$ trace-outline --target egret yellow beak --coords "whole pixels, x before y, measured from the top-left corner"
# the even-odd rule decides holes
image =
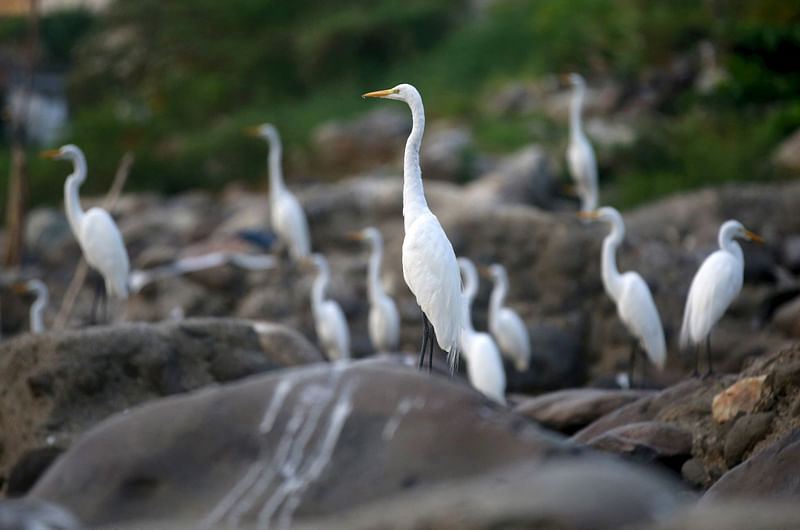
[[[18,294],[28,292],[28,286],[24,283],[16,283],[11,285],[11,291]]]
[[[594,211],[586,212],[582,211],[575,214],[577,218],[582,219],[593,219],[597,218],[600,214],[596,211]]]
[[[743,229],[744,235],[750,240],[757,243],[762,244],[764,243],[764,241],[761,237],[754,233],[746,229]]]
[[[558,78],[559,84],[563,86],[564,85],[571,85],[571,80],[569,74],[562,74],[558,76]]]
[[[354,231],[346,233],[345,236],[346,239],[352,241],[359,241],[363,239],[363,231],[358,230],[360,231]]]
[[[381,98],[386,97],[392,94],[400,92],[396,89],[385,89],[387,90],[382,90],[370,92],[363,94],[361,98],[374,97]]]
[[[257,137],[261,136],[260,131],[260,127],[258,126],[249,126],[244,129],[244,133],[246,136],[253,137]]]
[[[60,154],[60,150],[47,150],[41,152],[40,155],[41,158],[53,159],[57,158]]]

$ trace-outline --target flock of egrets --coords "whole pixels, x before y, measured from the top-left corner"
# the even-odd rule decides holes
[[[402,269],[404,279],[422,311],[423,333],[418,366],[423,367],[426,354],[431,368],[435,341],[447,354],[453,370],[461,353],[466,358],[468,378],[477,389],[497,401],[504,401],[505,377],[501,354],[509,358],[517,370],[527,370],[532,348],[525,323],[513,310],[503,305],[509,287],[505,269],[499,263],[480,269],[493,280],[494,286],[489,303],[489,333],[475,331],[471,319],[471,306],[478,287],[478,271],[469,259],[457,257],[439,221],[426,204],[418,156],[426,120],[422,100],[415,86],[401,83],[394,88],[366,93],[362,97],[393,99],[407,102],[412,114],[412,129],[405,146],[402,195],[404,232],[402,248]],[[666,360],[666,343],[659,315],[647,284],[637,272],[618,272],[615,253],[624,236],[625,229],[621,215],[612,207],[597,208],[598,196],[597,171],[593,150],[581,127],[581,111],[585,87],[582,77],[572,73],[567,79],[574,88],[570,109],[570,140],[566,159],[581,203],[580,218],[601,220],[611,226],[602,248],[602,282],[609,297],[615,302],[619,316],[635,339],[629,367],[632,371],[638,345],[655,365],[662,369]],[[88,264],[102,275],[108,295],[123,299],[149,281],[190,270],[232,262],[245,268],[267,268],[274,265],[274,257],[227,253],[191,258],[155,271],[130,271],[129,260],[121,234],[110,215],[100,207],[82,211],[78,191],[86,176],[86,161],[79,147],[66,145],[59,149],[42,153],[44,157],[71,160],[74,169],[66,181],[64,190],[67,219]],[[301,205],[284,183],[281,164],[282,148],[277,130],[270,123],[247,129],[249,134],[269,141],[269,199],[271,228],[285,246],[292,261],[316,270],[310,298],[318,341],[332,361],[350,357],[350,339],[346,320],[339,304],[325,296],[330,273],[326,259],[320,254],[312,254],[308,225]],[[690,285],[680,336],[681,347],[695,345],[695,374],[700,342],[709,340],[711,329],[742,288],[743,253],[733,238],[738,236],[761,241],[736,221],[726,221],[719,231],[719,249],[705,260]],[[381,287],[382,237],[378,230],[371,227],[348,234],[348,238],[367,242],[371,249],[367,274],[369,336],[376,351],[392,352],[398,349],[400,319],[394,302]],[[38,299],[31,310],[33,331],[42,330],[41,310],[47,299]],[[24,287],[47,295],[42,282],[31,281]],[[712,369],[709,349],[708,372]]]

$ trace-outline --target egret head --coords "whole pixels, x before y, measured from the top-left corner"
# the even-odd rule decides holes
[[[606,206],[593,211],[582,211],[577,213],[576,216],[581,219],[595,219],[612,223],[618,220],[621,220],[621,216],[615,208]]]
[[[314,253],[309,256],[304,257],[300,260],[300,264],[303,269],[308,270],[314,269],[319,272],[328,270],[328,265],[326,260],[324,256],[318,253]]]
[[[488,273],[493,282],[496,282],[501,279],[505,279],[507,276],[505,269],[502,265],[498,264],[493,264],[488,267]]]
[[[37,296],[46,295],[47,293],[47,287],[40,279],[33,279],[25,282],[16,283],[11,285],[11,291],[15,293],[36,293]]]
[[[746,229],[739,221],[733,220],[728,220],[720,227],[720,234],[730,234],[730,238],[739,237],[758,243],[762,243],[764,242],[762,238],[756,234]]]
[[[83,157],[83,154],[79,147],[73,144],[67,144],[56,150],[47,150],[40,153],[41,158],[45,158],[59,160],[75,160]]]
[[[276,127],[269,123],[264,123],[262,124],[245,128],[245,133],[247,136],[264,138],[264,139],[271,140],[278,137],[278,133]]]
[[[362,98],[372,97],[377,98],[393,99],[408,102],[415,98],[420,98],[419,93],[415,87],[409,84],[402,83],[390,89],[376,91],[363,94]]]

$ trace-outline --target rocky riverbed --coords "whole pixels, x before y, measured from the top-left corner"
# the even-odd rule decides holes
[[[800,300],[797,276],[800,271],[800,183],[727,187],[671,197],[624,213],[628,235],[617,256],[620,270],[637,269],[650,285],[665,328],[669,358],[664,372],[648,367],[643,388],[621,389],[614,381],[626,369],[630,340],[600,282],[600,247],[605,228],[576,220],[573,204],[558,195],[543,154],[532,147],[494,165],[485,176],[465,186],[426,180],[426,194],[458,253],[480,264],[503,263],[509,272],[509,303],[529,327],[533,352],[530,369],[520,374],[507,362],[508,405],[494,404],[469,387],[462,375],[418,372],[412,364],[421,333],[420,312],[401,279],[401,178],[393,174],[369,174],[336,183],[295,187],[311,224],[314,249],[327,255],[333,274],[328,294],[342,304],[352,336],[353,361],[330,363],[319,353],[309,306],[310,277],[289,262],[279,245],[264,251],[241,237],[240,231],[267,228],[268,208],[265,195],[233,185],[219,196],[197,191],[168,198],[147,194],[125,194],[114,209],[135,269],[148,270],[182,257],[220,251],[275,254],[275,267],[251,272],[228,264],[150,283],[123,304],[109,304],[109,325],[88,327],[92,290],[84,288],[65,329],[26,334],[29,299],[4,287],[0,293],[3,341],[0,345],[0,481],[7,500],[0,503],[0,528],[24,528],[22,521],[50,521],[48,528],[748,528],[800,527],[797,474],[800,469]],[[676,346],[681,314],[691,278],[703,258],[715,248],[717,227],[733,217],[766,239],[766,245],[744,244],[746,286],[712,334],[712,352],[716,373],[706,378],[689,377],[694,360]],[[50,329],[80,254],[59,209],[38,209],[29,215],[27,264],[6,279],[41,277],[49,286],[53,302],[44,315]],[[397,301],[402,323],[399,352],[375,356],[366,333],[366,250],[343,236],[370,224],[382,230],[386,245],[382,283]],[[476,328],[485,330],[489,285],[482,283],[473,309]]]

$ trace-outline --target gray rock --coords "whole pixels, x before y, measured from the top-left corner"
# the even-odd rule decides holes
[[[781,263],[793,273],[796,274],[800,271],[800,235],[796,234],[792,234],[785,238],[782,243],[780,253]]]
[[[800,128],[779,144],[773,153],[772,158],[773,163],[786,170],[796,173],[800,172]]]
[[[739,463],[745,453],[752,449],[754,445],[762,439],[767,433],[774,417],[774,414],[770,412],[750,414],[738,418],[726,437],[724,448],[724,456],[726,465],[730,468]]]
[[[648,391],[638,390],[614,390],[582,388],[557,391],[545,394],[519,402],[515,407],[515,411],[532,418],[545,427],[567,434],[571,434],[602,416],[652,393]]]
[[[691,529],[714,530],[768,530],[796,528],[800,527],[800,510],[795,500],[790,501],[737,499],[736,501],[727,501],[720,500],[692,505],[672,516],[651,524],[635,526],[643,530],[680,530]]]
[[[440,126],[426,132],[424,148],[420,150],[420,163],[422,171],[426,178],[435,178],[454,181],[463,180],[473,173],[468,156],[472,146],[472,135],[468,129],[461,127],[446,127]]]
[[[39,481],[30,495],[66,506],[91,526],[164,517],[195,517],[196,528],[207,528],[269,521],[281,527],[306,517],[327,515],[406,491],[420,490],[445,480],[463,480],[531,457],[539,464],[558,457],[590,462],[580,449],[538,429],[534,424],[492,403],[465,386],[390,361],[370,360],[318,365],[296,369],[155,402],[114,417],[86,433]],[[643,517],[654,504],[634,508]]]
[[[62,507],[40,500],[28,498],[13,500],[0,500],[0,530],[80,530],[84,527],[74,516]]]
[[[645,461],[656,461],[679,470],[691,454],[692,444],[692,434],[684,429],[668,423],[653,421],[648,421],[624,425],[610,430],[588,441],[588,445],[596,449],[630,456]]]

